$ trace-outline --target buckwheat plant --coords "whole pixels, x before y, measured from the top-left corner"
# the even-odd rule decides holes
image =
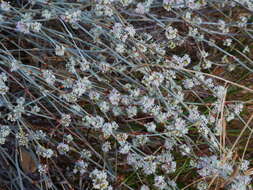
[[[0,172],[0,189],[31,190],[60,189],[141,190],[217,189],[234,190],[251,190],[253,170],[252,156],[253,134],[252,124],[253,66],[253,1],[248,0],[82,0],[0,0]],[[28,151],[27,155],[23,156],[20,151],[25,147]]]

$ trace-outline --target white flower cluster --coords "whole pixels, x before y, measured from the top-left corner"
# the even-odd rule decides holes
[[[82,10],[72,10],[70,11],[66,11],[62,16],[61,14],[61,19],[65,21],[66,22],[73,24],[78,23],[76,22],[80,21],[82,12],[80,11]]]
[[[243,104],[241,103],[238,103],[229,105],[228,104],[229,112],[226,117],[226,120],[229,121],[233,120],[234,118],[242,112],[243,108]]]
[[[75,81],[72,87],[73,88],[71,92],[69,93],[62,94],[61,97],[65,99],[66,101],[71,102],[75,102],[90,89],[92,88],[92,84],[88,78],[86,77],[82,77],[84,78],[81,78]]]
[[[104,143],[103,144],[101,148],[103,152],[109,152],[110,151],[112,147],[111,148],[111,143],[108,141],[107,141]]]
[[[64,155],[68,152],[69,152],[70,148],[68,144],[63,143],[59,143],[57,147],[57,149],[59,153],[59,154]]]
[[[138,111],[136,106],[128,106],[126,110],[127,114],[128,117],[131,118],[137,115],[137,111]]]
[[[156,124],[154,122],[150,122],[146,124],[145,123],[145,127],[146,127],[148,132],[155,132],[156,130]]]
[[[73,171],[74,174],[78,173],[78,172],[82,175],[87,172],[88,163],[87,163],[82,160],[79,160],[75,162],[75,165]]]
[[[29,135],[29,139],[32,140],[38,140],[36,141],[41,140],[46,140],[47,136],[47,134],[41,130],[37,130],[34,132],[30,134],[32,135]]]
[[[13,108],[11,113],[9,113],[7,119],[13,122],[16,121],[21,118],[22,114],[25,113],[24,102],[25,104],[25,99],[22,97],[21,97],[16,100],[17,104],[17,105],[13,107],[15,108]]]
[[[74,139],[72,135],[70,134],[66,135],[64,135],[64,140],[68,143],[72,142]]]
[[[5,142],[7,137],[7,135],[8,137],[11,132],[11,130],[9,126],[5,125],[1,125],[0,128],[0,143],[1,145],[5,144]]]
[[[55,54],[58,56],[63,56],[65,54],[65,50],[66,48],[62,45],[56,45],[55,50]]]
[[[5,83],[7,82],[8,78],[6,74],[5,73],[1,73],[0,76],[0,94],[3,95],[7,93],[9,89],[9,88]]]
[[[82,57],[81,59],[73,57],[72,55],[69,59],[69,60],[66,65],[67,70],[72,73],[75,74],[76,74],[76,68],[74,67],[80,66],[81,71],[85,71],[84,72],[88,70],[90,67],[90,62],[88,62],[88,60],[86,58]]]
[[[102,131],[105,137],[108,137],[113,134],[113,132],[117,130],[119,127],[119,125],[114,121],[110,122],[105,122],[102,127]]]
[[[160,165],[161,163],[161,169],[167,174],[172,173],[176,171],[176,166],[177,166],[175,161],[174,160],[173,156],[169,153],[171,152],[164,152],[164,153],[159,155],[158,157],[157,155],[157,159],[159,162]]]
[[[136,7],[135,12],[139,14],[144,14],[149,12],[151,4],[153,3],[153,0],[146,0],[146,1],[142,3],[138,3]]]
[[[172,8],[177,9],[182,8],[199,9],[207,4],[206,3],[205,1],[201,2],[203,1],[190,0],[186,1],[182,0],[163,0],[163,5],[166,10],[170,11]]]
[[[62,126],[67,127],[70,125],[71,121],[71,116],[68,114],[62,114],[62,116],[60,122]]]
[[[90,116],[88,115],[84,117],[83,120],[85,122],[85,126],[89,127],[89,128],[93,127],[95,129],[100,129],[102,128],[105,121],[104,122],[104,118],[101,118],[103,117],[96,115],[98,116]]]
[[[147,175],[155,174],[158,168],[159,167],[167,174],[175,172],[176,168],[176,163],[174,160],[173,156],[168,152],[165,152],[157,156],[150,155],[146,156],[143,157],[135,153],[129,153],[127,159],[128,164],[132,166],[136,169],[142,169],[143,173]]]
[[[40,107],[36,105],[32,107],[31,110],[32,113],[39,113],[41,109],[40,108]]]
[[[41,156],[45,158],[51,158],[52,157],[54,153],[52,149],[48,149],[40,145],[37,147],[36,153]]]
[[[16,133],[16,138],[18,141],[19,146],[26,146],[27,148],[29,140],[28,135],[29,134],[27,134],[21,130],[18,132],[20,133]]]
[[[122,144],[121,144],[119,149],[119,153],[124,154],[128,154],[131,148],[132,147],[130,143],[126,142]]]
[[[122,40],[120,41],[124,42],[130,37],[134,37],[136,32],[133,26],[131,25],[124,27],[126,26],[124,26],[120,23],[115,23],[112,30],[111,31],[111,32],[116,38]]]
[[[140,106],[141,104],[142,110],[144,113],[151,112],[153,107],[154,107],[155,99],[147,96],[143,96],[140,100],[139,102]]]
[[[149,138],[145,135],[137,135],[133,140],[133,145],[136,147],[140,146],[144,146],[145,144],[149,142]]]
[[[9,10],[10,12],[11,7],[9,2],[3,1],[2,0],[0,6],[1,10],[8,12]]]
[[[181,118],[176,118],[175,121],[176,122],[172,125],[166,126],[166,128],[170,133],[170,135],[175,136],[182,136],[187,134],[188,132],[188,131],[185,120],[184,120]]]
[[[203,177],[210,177],[215,176],[223,178],[224,180],[228,180],[233,173],[235,169],[234,165],[232,164],[234,163],[231,159],[223,160],[219,160],[214,154],[213,156],[207,157],[201,157],[197,165],[197,168],[199,168],[198,173]],[[251,183],[252,179],[251,180],[250,176],[244,175],[241,173],[248,169],[248,163],[249,162],[245,161],[240,166],[239,170],[239,174],[234,177],[232,181],[229,185],[229,189],[233,189],[234,190],[239,188],[240,189],[247,189],[247,186]]]
[[[186,54],[182,57],[180,57],[176,55],[173,55],[172,60],[175,65],[175,66],[180,67],[185,67],[189,65],[191,63],[191,59],[189,55],[187,54]]]
[[[119,92],[115,89],[113,89],[108,96],[109,99],[112,105],[118,105],[121,98],[121,96]]]
[[[83,149],[80,153],[80,157],[85,159],[89,159],[92,155],[92,154],[89,150]]]
[[[164,77],[163,73],[157,72],[153,72],[153,73],[145,75],[144,76],[142,80],[142,82],[148,86],[152,86],[159,87],[162,83],[164,81]]]
[[[99,116],[94,117],[92,116],[87,116],[89,115],[85,116],[83,120],[85,121],[85,125],[88,127],[90,127],[97,130],[100,129],[103,133],[105,137],[108,137],[114,133],[112,132],[119,128],[118,124],[114,121],[110,122],[105,122],[103,118]]]
[[[44,9],[41,14],[42,17],[48,20],[52,18],[52,11],[48,10],[49,9]]]
[[[113,189],[111,188],[113,187],[109,186],[109,182],[107,180],[107,173],[105,171],[101,171],[101,170],[96,169],[94,170],[89,174],[91,175],[89,175],[92,180],[93,184],[93,188],[96,189],[102,190],[106,190]]]
[[[12,59],[9,61],[10,65],[10,70],[11,72],[16,71],[19,69],[20,69],[21,63],[22,62],[15,59]]]
[[[141,190],[150,190],[150,188],[146,185],[142,185],[140,189]]]
[[[219,25],[219,29],[224,33],[228,33],[229,32],[229,28],[226,23],[225,21],[220,19],[217,24]]]
[[[48,170],[48,166],[47,165],[43,165],[39,164],[37,168],[38,168],[38,173],[39,171],[40,175],[46,174]]]
[[[36,32],[37,33],[41,31],[42,25],[40,22],[29,20],[31,19],[21,19],[21,20],[17,22],[16,26],[16,30],[18,31],[26,34],[30,33],[30,31]]]
[[[178,32],[178,30],[177,29],[172,27],[173,26],[170,26],[166,28],[165,35],[168,40],[171,40],[177,38]]]
[[[55,81],[56,81],[56,78],[53,72],[54,71],[48,70],[43,70],[42,72],[42,76],[46,82],[50,85],[54,85]]]
[[[175,182],[170,180],[166,180],[164,176],[156,176],[155,179],[155,183],[154,185],[157,189],[162,190],[166,189],[173,190],[177,189],[177,186]]]
[[[96,15],[99,16],[109,16],[109,17],[113,16],[114,13],[112,7],[113,5],[112,4],[114,0],[96,0],[95,10],[94,10]]]

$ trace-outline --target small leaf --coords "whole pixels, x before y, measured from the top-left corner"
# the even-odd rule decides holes
[[[20,163],[22,170],[26,173],[34,173],[36,171],[37,167],[37,160],[35,154],[23,147],[21,147],[20,150]]]

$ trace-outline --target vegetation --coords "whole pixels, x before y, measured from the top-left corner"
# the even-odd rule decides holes
[[[253,61],[253,1],[247,0],[79,0],[0,0],[0,7],[0,182],[0,188],[11,190],[82,190],[86,189],[111,190],[212,190],[252,190],[253,162],[252,145]]]

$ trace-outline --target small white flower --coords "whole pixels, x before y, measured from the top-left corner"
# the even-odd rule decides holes
[[[4,144],[6,140],[6,138],[11,132],[11,131],[10,127],[6,125],[2,125],[1,127],[0,125],[0,144]]]
[[[100,98],[100,93],[99,93],[95,91],[91,90],[89,93],[89,98],[92,100],[98,101]]]
[[[125,52],[125,48],[124,44],[120,43],[118,44],[116,44],[116,46],[115,50],[119,53],[121,53],[121,54]]]
[[[0,8],[4,11],[9,11],[11,7],[9,3],[10,2],[2,1],[1,2]]]
[[[133,145],[136,146],[142,146],[146,144],[149,140],[149,138],[147,136],[143,135],[138,135],[137,137],[133,139]]]
[[[101,111],[106,113],[107,112],[110,110],[110,105],[107,101],[103,101],[98,104],[98,105]]]
[[[146,185],[142,185],[140,189],[141,190],[150,190],[150,188]]]
[[[54,84],[56,80],[56,78],[53,72],[54,71],[48,70],[43,70],[42,72],[42,76],[48,84],[53,85],[54,85]]]
[[[73,140],[73,136],[71,134],[67,134],[69,135],[64,136],[64,138],[67,142],[68,143],[72,142]]]
[[[31,112],[36,113],[40,112],[40,110],[41,110],[39,106],[36,105],[31,108]]]
[[[248,44],[247,46],[245,46],[244,50],[243,48],[243,53],[249,53],[250,51]]]
[[[21,63],[22,65],[21,61],[15,60],[17,59],[12,59],[10,63],[11,69],[10,68],[11,72],[16,71],[19,69],[20,69]]]
[[[52,17],[52,13],[47,9],[46,9],[42,11],[42,17],[44,17],[46,19],[50,19]]]
[[[121,146],[119,152],[122,154],[126,154],[130,151],[131,147],[129,143],[125,143],[125,144]]]
[[[195,84],[194,83],[192,79],[185,79],[183,82],[183,84],[186,89],[190,89],[194,87]]]
[[[148,132],[155,132],[156,130],[156,124],[153,122],[149,122],[151,123],[148,123],[144,126],[146,127]]]
[[[191,151],[191,149],[189,148],[190,147],[184,144],[183,143],[180,147],[181,151],[181,153],[183,156],[188,155],[190,155]]]
[[[63,114],[61,120],[60,121],[61,125],[65,126],[63,127],[68,127],[70,125],[71,121],[71,116],[68,114]]]
[[[5,137],[7,137],[11,132],[11,130],[9,126],[7,125],[1,125],[0,128],[0,136]]]
[[[240,21],[238,22],[238,26],[241,27],[246,27],[247,26],[248,18],[244,16],[240,16]]]
[[[91,157],[92,156],[91,151],[84,149],[80,152],[80,157],[83,158],[87,159]]]
[[[54,153],[52,149],[47,149],[44,147],[40,145],[40,147],[39,145],[36,151],[38,155],[40,155],[45,158],[51,158],[52,157]]]
[[[222,99],[224,96],[226,92],[226,90],[224,86],[215,86],[214,88],[215,96],[220,99]]]
[[[57,149],[61,155],[64,155],[65,154],[70,150],[69,145],[68,145],[64,143],[59,143],[57,147]]]
[[[114,116],[118,116],[122,114],[123,113],[122,109],[118,106],[113,106],[112,111]]]
[[[129,5],[134,1],[132,0],[120,0],[120,1],[123,5],[124,7]]]
[[[218,24],[220,30],[224,33],[228,33],[229,32],[229,28],[226,26],[226,22],[225,21],[220,19],[217,24]]]
[[[63,56],[65,53],[65,49],[66,49],[63,45],[61,46],[56,45],[55,52],[56,55],[59,56]]]
[[[128,117],[131,118],[137,115],[137,107],[135,106],[130,106],[126,109]]]
[[[121,97],[120,93],[115,89],[114,89],[110,92],[109,97],[109,99],[113,106],[114,105],[118,105]]]
[[[43,130],[36,130],[36,131],[31,134],[30,134],[29,138],[32,140],[45,140],[47,138],[47,134],[42,131]]]
[[[22,20],[20,21],[18,21],[16,25],[16,30],[26,34],[30,32],[30,24]]]
[[[61,16],[62,19],[66,22],[73,23],[71,24],[75,23],[74,24],[78,22],[79,20],[80,22],[82,11],[80,10],[70,10],[72,11],[67,11],[62,15]]]
[[[155,178],[155,182],[154,186],[161,190],[165,189],[167,186],[167,185],[163,176],[156,176]]]
[[[147,8],[144,3],[138,3],[136,8],[135,11],[136,13],[141,14],[146,14],[144,13],[148,12],[149,8],[148,10],[148,6]]]
[[[93,184],[93,188],[95,189],[102,190],[107,190],[109,188],[111,189],[107,180],[107,175],[105,171],[101,171],[97,169],[93,170],[90,174],[91,175],[89,175],[92,180]]]
[[[5,73],[1,73],[0,76],[0,94],[3,95],[7,93],[9,89],[9,88],[8,85],[7,87],[5,83],[8,79],[7,75]]]
[[[80,172],[81,176],[82,175],[86,172],[87,172],[87,170],[88,164],[82,160],[78,160],[77,162],[76,160],[75,166],[73,172],[73,173],[77,174],[75,173]]]
[[[169,28],[168,26],[165,32],[165,35],[168,40],[171,40],[176,38],[177,36],[178,30],[177,29],[172,27],[173,26],[169,26]]]
[[[40,174],[41,175],[46,174],[48,170],[48,169],[47,165],[40,165],[42,164],[38,165],[38,171]]]
[[[126,133],[120,133],[116,135],[116,138],[119,144],[121,145],[125,144],[128,137],[128,134]]]
[[[42,24],[38,22],[34,22],[30,24],[30,27],[32,31],[37,32],[37,33],[41,31]]]
[[[128,34],[130,37],[134,37],[136,32],[133,26],[131,24],[129,27],[128,25],[125,29],[125,30]]]
[[[229,46],[227,47],[231,46],[232,42],[232,40],[233,39],[230,38],[226,39],[223,43],[224,46]]]
[[[15,134],[17,135],[15,135],[17,139],[20,146],[28,146],[29,138],[28,139],[28,134],[27,134],[22,131],[19,132]]]
[[[247,160],[243,160],[241,163],[240,168],[242,171],[247,171],[245,170],[249,169],[249,164],[251,163]]]
[[[105,141],[107,142],[103,143],[102,147],[102,151],[105,152],[109,152],[110,149],[111,151],[111,145],[109,141]]]

